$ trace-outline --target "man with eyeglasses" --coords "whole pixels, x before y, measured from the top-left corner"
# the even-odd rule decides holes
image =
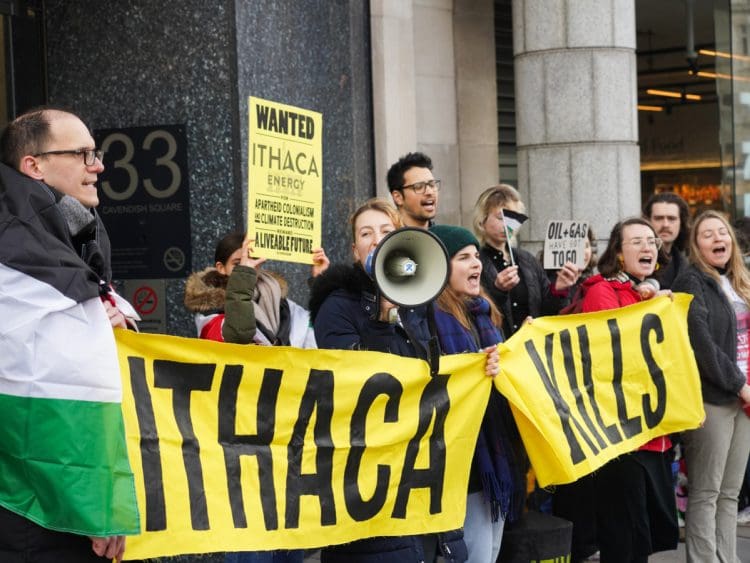
[[[440,185],[440,181],[434,178],[432,172],[432,161],[428,156],[420,152],[413,152],[404,156],[391,166],[387,174],[387,182],[394,202],[399,211],[404,226],[409,226],[427,229],[432,223],[437,213],[437,208]]]
[[[121,426],[103,416],[112,403],[116,408],[121,395],[119,369],[112,327],[127,327],[124,313],[137,317],[134,310],[111,289],[110,241],[94,208],[99,204],[96,179],[103,170],[102,155],[85,124],[75,114],[52,108],[38,108],[13,119],[0,136],[0,264],[0,310],[6,330],[0,329],[0,391],[5,419],[0,430],[0,560],[83,562],[123,557],[125,536],[107,534],[138,533],[138,520],[134,495],[123,492],[122,484],[132,487],[132,475],[120,465],[126,454]],[[27,430],[14,435],[17,417]],[[86,455],[98,461],[90,466],[79,462]],[[14,452],[39,451],[29,459]],[[81,407],[87,413],[83,419],[74,414]],[[46,404],[45,411],[37,410],[34,404]],[[97,499],[89,505],[87,495]]]
[[[433,166],[430,157],[420,152],[413,152],[403,156],[389,168],[387,175],[387,184],[404,226],[428,229],[432,226],[437,210],[440,185],[440,180],[434,178],[432,171]],[[463,529],[434,534],[423,534],[421,539],[425,562],[432,563],[437,560],[438,554],[442,554],[444,560],[456,561],[459,553],[466,553],[463,538]],[[428,310],[432,304],[415,308],[411,315],[432,315]],[[450,552],[452,547],[456,553]]]
[[[643,215],[651,224],[662,241],[664,252],[670,260],[666,263],[661,265],[660,269],[655,272],[654,276],[659,282],[662,289],[669,289],[679,273],[687,267],[688,263],[684,253],[689,231],[689,207],[683,198],[673,192],[664,192],[652,195],[644,206]]]

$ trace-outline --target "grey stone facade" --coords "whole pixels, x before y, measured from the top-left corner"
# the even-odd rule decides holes
[[[374,194],[370,79],[369,18],[367,3],[353,0],[302,0],[291,2],[260,0],[155,2],[102,0],[83,0],[47,3],[49,103],[67,106],[82,115],[92,129],[122,128],[162,124],[187,125],[193,266],[196,270],[212,264],[215,243],[225,233],[245,226],[247,178],[247,97],[253,95],[322,112],[324,121],[323,152],[323,242],[332,261],[350,260],[349,235],[345,220],[355,204]],[[167,280],[167,333],[194,337],[193,321],[182,305],[183,280]],[[292,298],[306,304],[308,267],[278,263],[271,266],[288,277]]]

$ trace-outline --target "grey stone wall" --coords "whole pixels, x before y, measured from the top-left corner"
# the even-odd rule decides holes
[[[82,115],[92,129],[118,128],[183,123],[187,126],[192,238],[192,262],[195,270],[211,265],[215,243],[225,233],[245,226],[247,178],[247,97],[253,95],[322,112],[324,121],[323,174],[324,185],[323,242],[332,261],[350,260],[349,237],[345,219],[355,205],[374,193],[369,52],[369,14],[366,2],[355,0],[268,0],[200,1],[79,0],[47,3],[49,103],[68,106]],[[194,337],[193,319],[182,306],[183,280],[167,280],[167,333]],[[289,280],[291,297],[306,305],[308,268],[300,265],[274,264]]]
[[[256,0],[252,2],[236,2],[239,107],[242,142],[242,185],[247,186],[248,96],[254,96],[317,111],[323,113],[323,209],[322,242],[331,261],[351,261],[351,238],[346,222],[349,215],[361,202],[375,194],[374,185],[369,30],[369,12],[366,2],[354,0],[300,0],[281,2],[277,0]],[[284,273],[293,288],[304,288],[292,297],[303,305],[307,305],[306,283],[310,268],[275,262],[270,268]]]

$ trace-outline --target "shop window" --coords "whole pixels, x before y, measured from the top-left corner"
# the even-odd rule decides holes
[[[720,9],[722,2],[666,0],[655,3],[649,0],[636,0],[639,137],[641,157],[642,198],[644,202],[651,194],[666,191],[676,192],[688,202],[693,213],[709,208],[733,213],[733,175],[727,173],[725,150],[734,143],[725,133],[726,111],[719,102],[726,96],[724,80],[719,75],[729,75],[722,65],[717,39],[718,29],[723,24]]]

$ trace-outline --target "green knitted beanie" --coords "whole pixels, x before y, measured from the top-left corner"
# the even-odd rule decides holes
[[[437,236],[443,243],[447,249],[449,258],[451,258],[462,249],[469,245],[473,245],[479,250],[480,244],[474,235],[467,229],[459,226],[445,225],[435,225],[430,228],[430,232]]]

